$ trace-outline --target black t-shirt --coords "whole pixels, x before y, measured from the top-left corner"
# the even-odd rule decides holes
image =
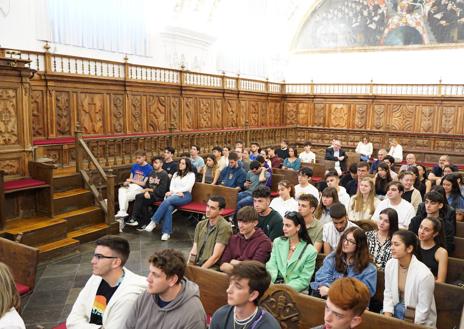
[[[163,301],[157,294],[156,296],[156,301],[158,305],[160,308],[164,308],[165,307],[171,303],[171,301],[165,302],[167,301]]]
[[[105,280],[102,280],[98,288],[91,311],[91,315],[89,323],[98,325],[102,325],[103,314],[110,300],[115,292],[119,286],[119,284],[112,288]]]
[[[177,171],[178,167],[178,163],[176,161],[172,161],[168,163],[166,162],[164,162],[162,168],[172,177],[173,174]]]
[[[412,192],[413,194],[414,189],[413,189],[409,191],[405,191],[402,195],[402,198],[407,201],[410,202],[411,202]]]

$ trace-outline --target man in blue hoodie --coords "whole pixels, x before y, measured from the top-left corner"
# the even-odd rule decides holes
[[[222,170],[219,177],[217,185],[222,185],[227,187],[244,189],[244,185],[246,178],[246,173],[240,165],[238,161],[238,154],[232,151],[229,155],[229,165]]]

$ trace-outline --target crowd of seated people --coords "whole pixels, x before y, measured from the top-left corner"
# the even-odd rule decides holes
[[[247,275],[246,265],[258,273],[268,273],[266,288],[271,283],[284,283],[298,291],[326,298],[328,307],[336,308],[337,291],[333,290],[339,278],[347,277],[363,287],[371,298],[376,292],[378,270],[385,272],[383,314],[434,327],[436,323],[436,310],[433,294],[435,282],[445,282],[449,252],[453,252],[457,210],[463,210],[462,177],[444,156],[430,173],[408,153],[406,163],[399,172],[394,172],[399,155],[399,144],[394,140],[390,156],[384,149],[379,150],[377,159],[371,160],[372,151],[366,138],[359,147],[360,162],[353,165],[351,175],[347,170],[347,155],[337,139],[325,150],[326,159],[334,161],[334,167],[327,170],[323,180],[317,184],[312,183],[313,169],[305,165],[317,161],[309,143],[305,143],[305,151],[298,156],[296,148],[283,141],[278,149],[267,148],[261,152],[259,143],[252,143],[247,150],[240,141],[234,148],[217,146],[203,161],[199,146],[191,146],[190,155],[174,160],[175,151],[171,146],[165,149],[164,157],[155,156],[149,165],[143,152],[138,152],[129,178],[119,190],[118,219],[126,218],[126,223],[148,232],[161,225],[162,240],[168,240],[172,233],[172,215],[176,208],[192,201],[192,190],[196,181],[236,188],[239,200],[234,222],[237,230],[235,235],[230,221],[220,215],[226,205],[222,195],[209,195],[205,208],[205,218],[196,224],[194,239],[187,261],[193,265],[230,274],[230,296],[229,305],[219,309],[212,319],[211,328],[233,328],[235,324],[243,325],[263,318],[256,315],[263,311],[255,304],[262,294]],[[204,312],[198,298],[198,287],[184,278],[186,260],[179,253],[159,251],[150,259],[148,287],[123,267],[129,254],[113,244],[98,244],[92,263],[106,264],[101,273],[94,268],[94,278],[89,281],[89,288],[83,291],[68,319],[68,328],[72,328],[78,310],[82,321],[106,325],[115,314],[108,310],[119,307],[117,302],[109,303],[106,310],[93,311],[93,303],[99,293],[108,298],[122,298],[114,291],[125,282],[135,281],[128,292],[137,292],[140,296],[133,300],[134,308],[125,308],[123,328],[138,328],[158,325],[158,320],[148,316],[151,308],[163,313],[170,328],[176,328],[176,314],[183,311],[198,328],[206,327]],[[280,167],[298,172],[298,185],[294,186],[286,179],[277,184],[279,196],[273,199],[268,182],[272,177],[272,169]],[[360,222],[371,222],[376,229],[364,232]],[[326,254],[321,267],[316,269],[317,253]],[[246,300],[237,292],[248,284]],[[128,210],[129,201],[135,201],[131,215]],[[237,317],[227,318],[234,306]],[[265,328],[273,328],[272,319],[267,320]],[[360,314],[357,310],[350,319],[358,319]],[[192,304],[184,297],[178,294],[188,294]],[[348,178],[341,183],[341,174]]]

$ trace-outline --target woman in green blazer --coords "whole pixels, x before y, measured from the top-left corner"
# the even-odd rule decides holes
[[[310,238],[307,232],[304,218],[296,211],[286,212],[283,221],[283,228],[284,236],[277,238],[273,241],[273,247],[270,259],[266,264],[266,268],[271,275],[272,283],[285,283],[299,292],[308,289],[310,280],[314,274],[317,252],[313,246]]]

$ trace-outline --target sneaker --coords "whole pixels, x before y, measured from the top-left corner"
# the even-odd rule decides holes
[[[130,220],[126,222],[126,225],[134,227],[139,225],[138,221],[132,218],[130,218]]]
[[[125,226],[125,223],[123,218],[116,218],[116,220],[119,224],[119,232],[122,233]]]
[[[143,227],[138,227],[136,230],[140,232],[141,232],[145,231],[146,225],[141,226]]]
[[[172,214],[176,213],[178,210],[176,207],[172,212]]]
[[[148,232],[152,232],[156,227],[156,223],[154,221],[150,221],[150,223],[145,227],[145,231]]]
[[[118,212],[115,216],[117,218],[123,218],[128,216],[129,215],[125,212],[119,211]]]
[[[166,241],[170,239],[170,235],[166,233],[163,233],[161,239],[162,241]]]

